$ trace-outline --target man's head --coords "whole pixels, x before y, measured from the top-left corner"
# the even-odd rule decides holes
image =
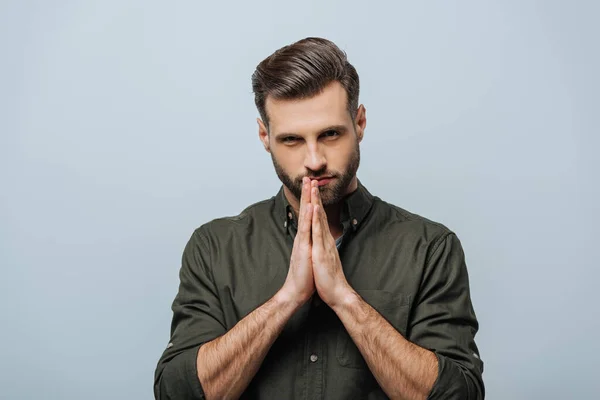
[[[301,192],[302,177],[306,176],[317,178],[331,177],[330,181],[323,180],[320,189],[324,205],[335,204],[356,187],[356,174],[360,161],[359,143],[362,139],[366,125],[366,112],[363,106],[358,107],[359,81],[357,72],[347,60],[345,53],[330,41],[318,38],[307,38],[279,49],[259,64],[252,77],[252,82],[256,105],[262,120],[258,121],[260,138],[266,150],[270,153],[278,176],[286,188],[299,200]]]

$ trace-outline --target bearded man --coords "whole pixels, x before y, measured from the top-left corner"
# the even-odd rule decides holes
[[[395,206],[371,194],[357,177],[360,160],[360,144],[366,134],[366,108],[359,104],[359,76],[342,51],[328,39],[307,38],[277,50],[258,65],[251,79],[259,115],[258,136],[271,157],[282,186],[277,195],[249,207],[235,217],[214,219],[195,230],[185,248],[182,260],[179,290],[172,305],[173,315],[170,340],[156,368],[154,390],[156,399],[424,399],[484,399],[483,366],[475,341],[478,324],[472,305],[464,253],[457,235],[445,226]]]

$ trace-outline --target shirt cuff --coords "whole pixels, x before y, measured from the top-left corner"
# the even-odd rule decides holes
[[[473,398],[469,392],[468,386],[463,371],[455,363],[443,356],[435,352],[434,353],[438,360],[438,376],[427,399],[428,400],[464,400]]]
[[[164,370],[159,384],[160,390],[156,397],[161,400],[165,399],[188,399],[201,400],[205,399],[205,395],[199,380],[197,370],[197,358],[199,349],[202,345],[198,345],[182,352],[168,363]]]
[[[182,354],[185,358],[183,363],[185,367],[185,373],[186,379],[190,386],[191,393],[192,393],[194,398],[205,399],[205,394],[198,378],[197,361],[199,349],[202,346],[200,345],[186,351]]]

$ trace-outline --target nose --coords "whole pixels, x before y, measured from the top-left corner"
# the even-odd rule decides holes
[[[319,171],[324,170],[327,164],[325,156],[324,155],[317,144],[308,143],[306,149],[307,147],[304,163],[305,168],[312,171]]]

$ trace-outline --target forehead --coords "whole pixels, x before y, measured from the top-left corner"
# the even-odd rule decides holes
[[[339,82],[335,81],[326,86],[320,93],[310,98],[304,99],[300,99],[280,100],[267,97],[265,105],[269,120],[269,125],[270,131],[276,134],[280,132],[291,133],[308,133],[317,131],[325,127],[335,125],[345,125],[351,123],[351,119],[347,107],[347,95],[343,86]]]

